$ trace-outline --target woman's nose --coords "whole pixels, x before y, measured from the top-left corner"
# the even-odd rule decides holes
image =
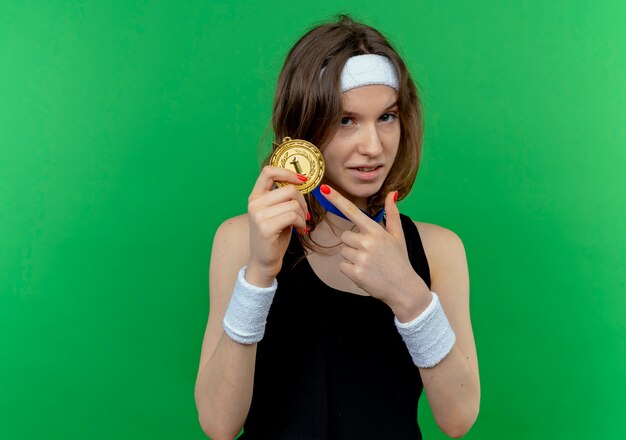
[[[382,141],[379,133],[376,127],[364,127],[361,138],[359,141],[359,146],[358,150],[361,154],[373,157],[375,157],[381,154],[383,150]]]

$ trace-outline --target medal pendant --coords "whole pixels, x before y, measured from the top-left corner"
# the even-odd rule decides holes
[[[303,194],[307,194],[317,187],[321,183],[325,169],[325,164],[323,156],[319,149],[314,145],[307,141],[299,139],[292,139],[289,137],[285,137],[280,145],[274,150],[270,159],[270,165],[285,168],[302,175],[306,176],[309,180],[295,187]],[[291,184],[284,182],[275,182],[280,187]]]

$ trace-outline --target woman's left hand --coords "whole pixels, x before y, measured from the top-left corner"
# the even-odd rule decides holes
[[[353,281],[358,287],[392,307],[405,303],[410,300],[409,295],[415,295],[415,291],[424,293],[429,292],[427,285],[414,270],[409,260],[399,212],[395,201],[396,191],[390,192],[385,199],[386,227],[382,226],[367,216],[356,206],[337,191],[327,186],[330,190],[329,194],[321,193],[350,220],[358,227],[358,231],[344,231],[340,237],[344,245],[341,250],[344,262],[340,263],[340,271]]]

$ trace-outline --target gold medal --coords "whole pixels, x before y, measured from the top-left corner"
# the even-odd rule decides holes
[[[318,148],[311,143],[304,140],[285,137],[280,145],[276,147],[270,159],[270,165],[285,168],[307,177],[307,181],[295,187],[303,194],[307,194],[317,187],[321,183],[325,169],[325,163],[322,154]],[[290,184],[285,182],[275,182],[280,187]]]

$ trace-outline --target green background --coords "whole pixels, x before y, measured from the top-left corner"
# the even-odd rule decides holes
[[[481,412],[467,439],[549,439],[626,438],[625,296],[626,230],[626,4],[622,1],[360,1],[322,0],[300,3],[292,1],[42,1],[1,2],[0,7],[0,438],[5,439],[203,439],[192,394],[208,310],[208,269],[213,233],[224,219],[245,212],[247,196],[258,173],[257,145],[268,126],[276,77],[289,47],[310,26],[344,11],[381,29],[396,45],[419,84],[427,117],[423,165],[411,195],[401,203],[401,211],[420,221],[439,224],[456,232],[465,244],[470,271],[472,316],[480,364],[482,395]],[[419,419],[426,439],[447,438],[437,429],[423,394]]]

